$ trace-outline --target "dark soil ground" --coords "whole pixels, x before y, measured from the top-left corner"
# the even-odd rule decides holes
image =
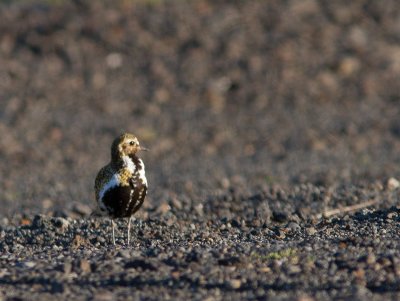
[[[400,211],[398,207],[400,167],[400,4],[397,0],[363,1],[294,0],[290,1],[86,1],[3,1],[0,10],[0,300],[235,300],[320,300],[324,299],[381,300],[400,299]],[[150,190],[145,204],[135,217],[132,244],[126,245],[126,221],[120,221],[116,247],[112,246],[109,220],[88,218],[95,207],[93,185],[96,172],[109,160],[111,140],[124,131],[133,132],[150,151],[143,154]],[[374,205],[344,213],[350,206],[367,203]]]

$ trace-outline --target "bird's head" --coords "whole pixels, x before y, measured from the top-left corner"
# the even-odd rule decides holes
[[[140,146],[138,139],[132,134],[126,133],[125,133],[116,138],[113,143],[111,149],[111,155],[113,160],[116,159],[121,158],[124,156],[133,156],[139,151],[147,151],[147,149]]]

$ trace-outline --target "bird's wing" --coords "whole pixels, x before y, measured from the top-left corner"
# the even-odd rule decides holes
[[[110,164],[102,168],[97,175],[95,181],[95,191],[96,199],[98,202],[100,192],[103,187],[110,179],[113,175]]]

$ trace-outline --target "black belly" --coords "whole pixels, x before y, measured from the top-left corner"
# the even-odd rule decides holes
[[[129,217],[133,215],[142,205],[147,192],[147,187],[139,184],[134,189],[130,186],[117,186],[110,189],[104,194],[103,199],[104,204],[107,209],[109,215],[113,218],[120,218]],[[141,191],[143,193],[139,196]]]

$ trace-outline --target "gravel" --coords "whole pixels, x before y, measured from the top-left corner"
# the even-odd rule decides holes
[[[1,238],[1,292],[5,298],[52,299],[56,294],[58,299],[134,299],[138,298],[189,299],[198,300],[231,299],[235,300],[312,298],[319,299],[354,298],[363,299],[372,297],[387,298],[399,296],[400,248],[399,233],[400,209],[394,206],[382,208],[366,208],[355,213],[327,218],[317,216],[312,212],[307,216],[299,217],[292,201],[287,200],[286,215],[281,212],[271,215],[280,216],[267,222],[268,216],[254,216],[233,212],[227,217],[224,210],[190,218],[190,212],[169,212],[142,220],[134,219],[131,246],[126,245],[126,220],[119,220],[117,224],[116,246],[112,245],[110,221],[106,219],[59,217],[36,215],[30,219],[16,215],[10,220],[4,220],[0,228]],[[230,199],[231,207],[240,206],[245,214],[249,203],[254,208],[254,196],[239,196]],[[266,203],[275,210],[267,193],[260,191],[258,198],[259,206]],[[296,187],[291,191],[286,191],[285,195],[301,199],[303,189]],[[321,188],[309,185],[307,189],[323,193]],[[377,197],[383,199],[388,190]]]

